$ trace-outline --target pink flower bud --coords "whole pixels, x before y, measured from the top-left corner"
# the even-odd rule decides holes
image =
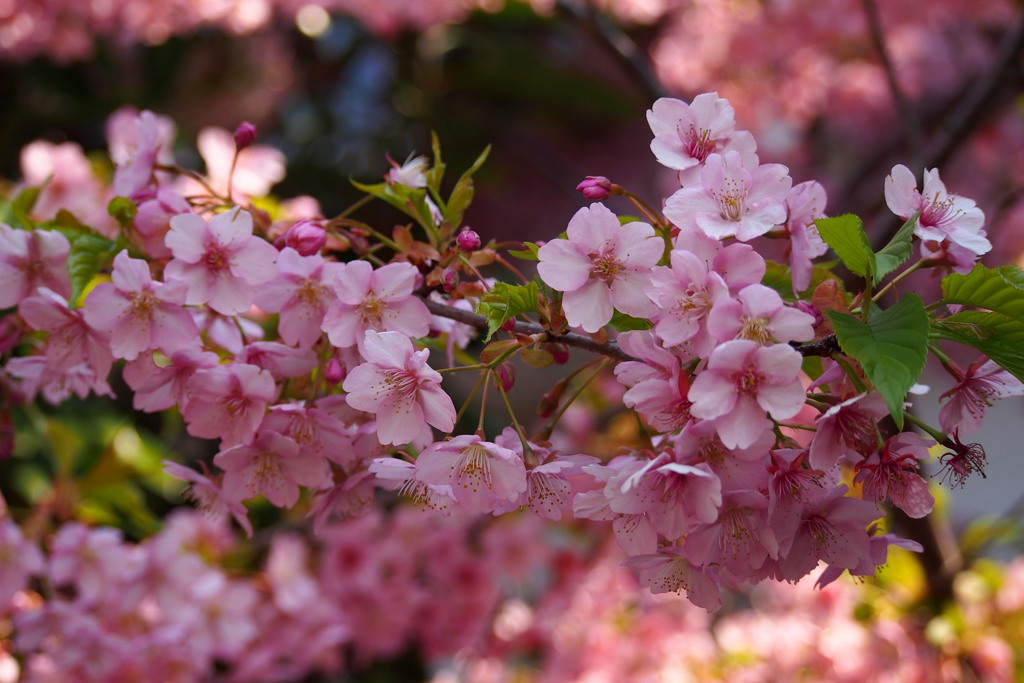
[[[579,191],[588,199],[596,201],[600,201],[606,198],[611,194],[612,186],[611,182],[608,178],[600,176],[588,176],[575,188]]]
[[[346,377],[347,373],[344,366],[342,364],[337,358],[331,358],[328,362],[324,369],[324,376],[327,381],[332,384],[337,384],[343,381]]]
[[[515,318],[510,318],[502,324],[501,329],[506,332],[511,333],[513,332],[515,325]]]
[[[240,151],[252,145],[256,138],[257,134],[256,127],[247,121],[242,121],[235,130],[233,135],[237,150]]]
[[[506,393],[511,390],[515,383],[515,368],[510,362],[502,362],[495,370],[497,377],[501,383],[502,388]]]
[[[800,310],[814,317],[814,321],[812,327],[816,328],[824,322],[824,318],[820,309],[816,306],[810,303],[802,301],[797,301],[795,305]]]
[[[326,245],[327,237],[326,231],[317,223],[307,220],[297,222],[288,229],[284,235],[284,244],[296,250],[300,255],[307,256],[317,254]]]
[[[474,251],[480,248],[481,244],[481,240],[478,234],[474,231],[468,228],[464,228],[459,234],[456,239],[457,244],[461,250],[468,252]]]
[[[569,348],[567,345],[560,343],[547,343],[542,346],[554,356],[554,363],[561,365],[567,363],[570,357]]]
[[[445,268],[441,275],[441,281],[442,287],[446,293],[450,293],[452,291],[458,286],[460,278],[458,273],[455,269],[449,268]]]

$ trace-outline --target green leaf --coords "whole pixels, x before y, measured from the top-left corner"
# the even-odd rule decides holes
[[[526,285],[518,286],[500,282],[496,283],[492,290],[481,297],[476,308],[477,313],[485,316],[488,323],[488,331],[484,341],[489,341],[492,335],[508,320],[519,314],[538,311],[539,286],[533,281]]]
[[[0,222],[16,229],[32,230],[36,227],[34,221],[28,216],[39,195],[41,188],[37,187],[27,187],[12,199],[0,198]]]
[[[472,200],[474,193],[474,185],[472,177],[485,161],[489,154],[491,148],[489,144],[471,166],[458,180],[445,207],[444,216],[445,220],[451,225],[453,229],[458,228],[461,223],[464,213]]]
[[[434,220],[426,201],[427,190],[409,188],[399,184],[391,185],[384,183],[366,185],[350,179],[354,187],[388,203],[412,218],[427,230],[428,234],[434,234]]]
[[[950,275],[942,280],[944,303],[986,309],[961,311],[933,325],[933,333],[939,338],[968,345],[980,351],[1024,382],[1024,271],[1013,266],[990,269],[979,264],[970,273]]]
[[[70,213],[61,210],[49,225],[60,232],[68,239],[71,246],[68,258],[68,266],[72,287],[72,293],[68,303],[72,308],[77,306],[79,298],[94,278],[123,247],[123,241],[119,240],[115,242],[108,240],[93,233],[90,228],[82,224]]]
[[[826,311],[835,331],[841,349],[860,363],[867,377],[884,398],[897,426],[902,429],[904,398],[923,370],[927,356],[929,333],[929,317],[919,296],[909,293],[891,308],[877,311],[866,323],[853,316],[833,310]]]
[[[425,180],[428,187],[432,190],[435,195],[440,195],[440,187],[442,182],[446,167],[442,160],[440,144],[439,139],[436,133],[432,130],[431,135],[433,159],[433,166],[425,173]]]
[[[815,224],[822,238],[832,249],[850,271],[861,277],[868,278],[872,276],[874,265],[874,254],[860,218],[852,214],[847,214],[838,217],[819,219],[815,220]]]
[[[524,242],[525,250],[508,250],[509,255],[521,260],[539,261],[538,250],[539,252],[539,247],[535,244],[531,242]]]
[[[649,320],[633,317],[616,310],[615,310],[610,323],[617,331],[643,330],[650,329],[654,326]]]
[[[138,211],[137,205],[128,198],[121,196],[115,196],[108,204],[107,210],[109,215],[115,218],[120,226],[124,228],[128,227],[132,222]]]
[[[917,224],[919,212],[915,212],[901,227],[885,247],[874,255],[874,282],[878,283],[886,276],[905,262],[910,256],[912,252],[912,242],[913,232]]]

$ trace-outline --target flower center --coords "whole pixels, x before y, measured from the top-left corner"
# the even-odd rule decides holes
[[[705,162],[707,158],[716,148],[718,141],[710,137],[711,131],[708,129],[702,129],[698,130],[692,123],[688,130],[684,132],[680,130],[679,133],[684,145],[684,149],[689,156],[697,160],[701,163]]]
[[[364,327],[378,331],[383,330],[383,318],[387,309],[386,305],[376,294],[371,292],[364,300],[360,309],[361,314]]]
[[[960,210],[953,210],[953,197],[947,195],[943,198],[940,193],[936,192],[930,204],[923,208],[920,218],[920,222],[925,225],[938,227],[954,222],[963,212]]]
[[[605,253],[588,255],[592,263],[591,277],[606,283],[613,281],[619,273],[625,269],[625,265],[611,254]]]
[[[743,325],[739,338],[754,341],[763,346],[772,341],[773,337],[768,326],[770,321],[766,318],[754,317],[743,317],[742,321]]]

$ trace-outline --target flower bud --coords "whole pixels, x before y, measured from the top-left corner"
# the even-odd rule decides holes
[[[515,367],[507,361],[500,364],[495,370],[497,378],[501,383],[501,386],[504,392],[509,392],[515,384]]]
[[[596,201],[600,201],[606,198],[611,194],[612,186],[611,182],[608,178],[600,176],[588,176],[575,188],[583,194],[585,198]]]
[[[455,269],[449,268],[445,268],[441,275],[441,284],[443,289],[446,293],[450,293],[458,286],[460,278],[458,273]]]
[[[300,255],[307,256],[317,254],[326,245],[327,237],[326,231],[317,223],[307,220],[297,222],[287,230],[284,236],[284,245],[296,250]]]
[[[515,326],[515,322],[516,322],[514,318],[509,318],[502,324],[500,329],[511,334],[514,330]]]
[[[459,248],[464,251],[469,252],[475,251],[481,247],[481,240],[478,234],[474,231],[468,228],[464,228],[459,234],[456,239],[456,242]]]
[[[240,151],[252,145],[256,138],[257,134],[256,127],[247,121],[242,121],[235,130],[233,135],[237,150]]]
[[[326,365],[324,369],[324,376],[327,381],[332,384],[337,384],[343,381],[347,374],[345,368],[337,358],[331,358]]]
[[[797,301],[795,305],[798,309],[814,317],[814,321],[812,327],[816,328],[824,322],[824,318],[821,310],[816,306],[810,303],[802,301]]]
[[[561,365],[567,363],[570,357],[569,348],[567,345],[560,343],[546,343],[541,346],[552,354],[555,363]]]

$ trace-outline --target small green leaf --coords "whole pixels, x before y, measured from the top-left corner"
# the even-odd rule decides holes
[[[68,303],[72,307],[77,306],[79,299],[86,288],[96,276],[123,247],[122,241],[113,242],[95,234],[87,227],[78,222],[72,214],[61,210],[53,222],[54,227],[69,240],[71,247],[67,261],[72,287],[72,293]]]
[[[832,249],[850,271],[856,275],[866,278],[871,277],[874,266],[874,255],[860,218],[852,214],[846,214],[840,217],[819,219],[815,220],[815,224],[822,238]]]
[[[128,198],[121,196],[115,196],[109,203],[107,208],[108,214],[117,220],[119,225],[123,228],[128,227],[132,222],[138,211],[137,205]]]
[[[446,167],[443,162],[441,153],[440,142],[436,132],[432,131],[431,135],[433,159],[433,166],[425,173],[425,180],[428,187],[432,190],[435,195],[440,195],[440,189]]]
[[[643,330],[650,329],[654,326],[649,320],[633,317],[616,310],[615,310],[610,323],[617,331]]]
[[[535,244],[531,242],[524,242],[525,250],[508,250],[509,255],[521,260],[535,261],[539,261],[538,250],[539,252],[539,247]]]
[[[885,247],[874,255],[874,280],[876,284],[886,276],[905,262],[910,256],[912,252],[912,240],[914,229],[916,228],[919,212],[915,212],[901,227]]]
[[[458,180],[449,198],[444,211],[445,220],[454,228],[458,228],[461,223],[465,211],[468,207],[474,195],[474,184],[472,178],[488,157],[491,148],[489,144],[471,166]]]
[[[832,310],[826,311],[835,331],[841,349],[860,363],[867,377],[884,398],[895,422],[901,429],[903,422],[903,401],[908,391],[918,379],[925,365],[928,347],[929,317],[919,296],[909,293],[889,309],[879,310],[865,323],[851,315]]]
[[[32,230],[36,227],[34,221],[28,216],[38,198],[41,188],[37,187],[27,187],[12,199],[0,198],[0,222],[16,229]]]
[[[533,281],[526,285],[518,286],[500,282],[496,283],[492,290],[481,297],[476,308],[476,312],[486,317],[488,324],[488,331],[484,341],[489,341],[492,335],[508,320],[522,313],[534,312],[538,311],[539,286]]]
[[[552,353],[543,349],[526,348],[521,353],[523,360],[529,367],[540,368],[548,367],[554,364],[554,357]]]
[[[366,185],[350,179],[350,181],[357,189],[384,201],[411,217],[427,230],[429,234],[433,232],[434,222],[431,212],[426,202],[427,189],[412,189],[399,184],[391,185],[384,183]]]

